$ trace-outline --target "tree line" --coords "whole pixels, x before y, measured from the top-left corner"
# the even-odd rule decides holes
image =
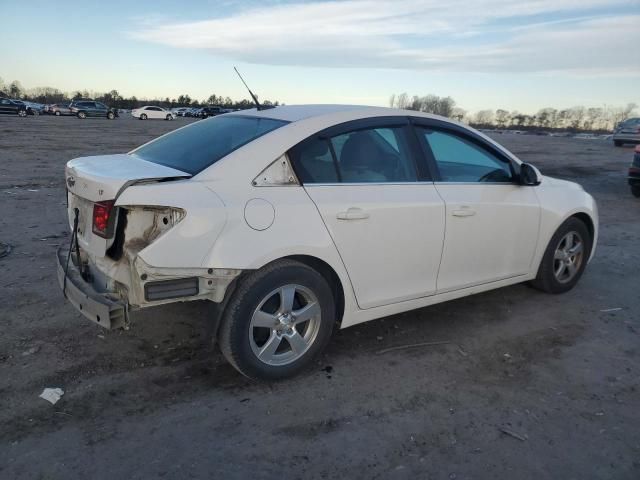
[[[455,100],[450,97],[440,97],[436,95],[416,96],[409,97],[405,92],[399,95],[393,94],[389,100],[389,105],[394,108],[399,108],[435,114],[455,119],[469,124],[478,128],[489,128],[531,130],[559,130],[577,132],[611,132],[618,123],[634,115],[637,108],[636,103],[629,103],[623,107],[615,106],[591,107],[577,106],[563,109],[549,108],[544,108],[533,114],[527,114],[503,109],[491,110],[483,110],[473,113],[469,113],[465,110],[456,106]]]
[[[44,104],[64,103],[80,99],[90,99],[104,103],[110,107],[122,109],[131,109],[150,104],[166,108],[183,107],[199,107],[209,105],[214,105],[232,109],[242,109],[251,108],[255,106],[252,100],[245,99],[239,100],[234,100],[227,96],[212,94],[206,99],[200,100],[193,98],[186,93],[175,98],[137,98],[136,96],[124,97],[115,89],[108,92],[98,92],[87,90],[79,90],[68,93],[52,87],[39,87],[28,89],[23,88],[19,81],[14,80],[7,85],[0,77],[0,95]],[[263,100],[261,105],[280,105],[278,101]]]

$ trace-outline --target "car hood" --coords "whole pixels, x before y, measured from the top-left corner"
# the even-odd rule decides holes
[[[553,187],[564,188],[570,188],[579,190],[583,190],[583,188],[580,184],[573,182],[543,175],[542,180],[542,185]]]
[[[66,166],[65,173],[66,188],[72,193],[93,202],[115,199],[124,187],[140,181],[152,181],[165,180],[171,178],[188,178],[192,175],[170,167],[150,162],[131,154],[114,154],[108,155],[82,157],[69,161]]]

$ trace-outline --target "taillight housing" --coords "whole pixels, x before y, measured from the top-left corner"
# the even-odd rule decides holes
[[[114,200],[108,201],[96,202],[93,207],[93,214],[92,229],[93,233],[103,238],[110,238],[113,222],[114,224],[112,217],[114,213]]]

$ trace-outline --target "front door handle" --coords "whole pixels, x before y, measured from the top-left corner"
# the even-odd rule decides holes
[[[338,220],[355,220],[368,219],[370,215],[366,212],[359,208],[352,207],[343,212],[339,212],[336,216]]]
[[[472,216],[476,214],[476,211],[468,207],[461,207],[460,209],[456,209],[452,211],[452,215],[458,217],[467,217]]]

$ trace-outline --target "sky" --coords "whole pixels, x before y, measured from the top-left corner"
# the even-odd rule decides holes
[[[0,0],[3,21],[0,30],[0,76],[6,83],[18,79],[25,88],[52,86],[68,92],[83,89],[101,92],[115,89],[125,96],[174,98],[184,93],[203,101],[213,93],[238,99],[249,97],[232,69],[236,65],[260,99],[278,100],[287,104],[324,103],[387,105],[392,94],[452,96],[459,106],[469,111],[500,108],[532,113],[543,107],[600,106],[621,106],[631,102],[640,104],[640,0],[346,0],[342,1],[262,0],[179,1],[153,0],[94,2],[80,1]]]

